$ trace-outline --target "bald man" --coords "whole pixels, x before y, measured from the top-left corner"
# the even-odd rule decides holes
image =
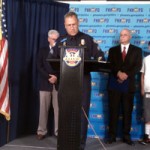
[[[123,29],[120,33],[120,44],[117,46],[113,47],[109,49],[108,62],[112,63],[111,64],[111,72],[108,84],[109,105],[109,118],[110,116],[109,123],[109,136],[108,143],[110,144],[114,142],[116,142],[117,130],[117,126],[120,107],[121,106],[122,106],[123,116],[123,142],[124,142],[129,145],[134,145],[133,141],[131,141],[130,132],[132,116],[133,105],[135,86],[135,75],[140,71],[142,64],[142,49],[138,47],[131,44],[130,45],[130,41],[132,37],[130,30],[126,29]]]

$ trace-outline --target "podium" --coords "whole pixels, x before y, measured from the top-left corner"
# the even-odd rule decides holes
[[[105,62],[98,62],[95,60],[84,60],[84,47],[80,46],[72,46],[74,47],[66,46],[62,46],[61,48],[60,55],[60,59],[53,59],[48,57],[47,60],[50,63],[54,70],[60,70],[60,80],[58,96],[59,108],[59,124],[58,133],[57,150],[80,150],[81,127],[81,106],[83,90],[83,78],[84,72],[96,71],[109,72],[110,70],[109,68],[109,64]]]
[[[93,60],[89,59],[91,60],[84,60],[84,71],[87,72],[101,72],[110,73],[111,71],[110,67],[110,63],[105,61],[100,61],[98,62],[97,60]],[[60,59],[49,58],[48,56],[47,61],[51,64],[53,69],[56,70],[60,70]]]

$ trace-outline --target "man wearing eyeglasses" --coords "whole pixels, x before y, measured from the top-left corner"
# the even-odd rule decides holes
[[[40,140],[44,139],[48,131],[47,130],[47,126],[49,110],[51,102],[52,99],[52,101],[54,112],[54,135],[57,136],[58,132],[58,109],[59,111],[58,104],[57,92],[58,90],[58,84],[57,80],[58,76],[56,72],[52,69],[49,63],[49,62],[46,61],[46,59],[49,54],[53,54],[53,47],[54,47],[59,36],[59,35],[58,31],[54,30],[49,30],[48,35],[48,41],[49,45],[47,47],[40,49],[37,60],[37,68],[39,72],[39,94],[40,104],[39,119],[39,123],[37,131],[37,138]]]
[[[65,36],[61,37],[54,48],[54,57],[56,58],[60,58],[60,47],[58,47],[62,45],[65,46],[79,46],[83,45],[86,47],[84,51],[84,59],[88,60],[92,59],[96,59],[104,60],[104,54],[101,50],[98,45],[93,39],[92,37],[80,31],[79,30],[79,22],[77,14],[73,12],[68,12],[64,17],[64,24],[66,31],[67,32]],[[81,104],[82,105],[81,112],[81,141],[80,150],[84,150],[86,142],[87,134],[87,128],[88,122],[86,117],[84,113],[85,112],[88,117],[89,111],[90,102],[91,84],[91,79],[90,72],[84,71],[83,86],[83,93],[82,97],[83,97]]]

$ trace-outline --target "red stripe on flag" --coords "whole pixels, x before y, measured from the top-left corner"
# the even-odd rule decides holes
[[[4,102],[8,88],[8,78],[5,79],[7,79],[4,87],[0,98],[0,108],[1,108]]]
[[[8,115],[10,111],[10,103],[7,103],[6,112]]]
[[[5,71],[8,61],[8,51],[7,49],[5,56],[4,62],[2,67],[0,71],[0,84],[2,80],[4,75]],[[0,55],[0,57],[1,57],[1,56]]]
[[[3,37],[0,42],[1,46],[0,52],[0,56],[1,56],[2,50],[6,41],[5,37],[4,39]]]

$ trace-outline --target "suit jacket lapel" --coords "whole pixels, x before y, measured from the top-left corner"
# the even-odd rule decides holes
[[[130,57],[132,50],[132,45],[130,43],[128,50],[125,60],[125,61],[130,58]]]
[[[122,63],[123,62],[122,55],[121,46],[120,44],[118,48],[118,52],[119,58],[118,56],[119,60],[120,61],[117,61]]]

